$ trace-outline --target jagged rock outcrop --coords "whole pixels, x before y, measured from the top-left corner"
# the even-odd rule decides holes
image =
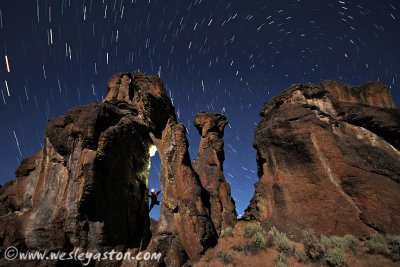
[[[63,115],[47,122],[43,149],[29,159],[24,160],[16,172],[17,179],[10,182],[0,189],[0,248],[12,245],[24,250],[34,249],[72,251],[77,249],[94,252],[110,251],[114,249],[135,253],[147,247],[147,251],[163,253],[159,265],[180,266],[197,260],[206,249],[216,244],[218,236],[210,216],[210,195],[203,187],[191,164],[184,126],[177,123],[175,110],[165,91],[162,81],[157,77],[134,73],[124,73],[113,76],[109,82],[107,96],[103,102],[74,108]],[[157,231],[151,240],[150,221],[148,214],[147,193],[150,160],[149,149],[153,144],[157,147],[162,163],[160,176],[163,197]],[[111,262],[109,266],[119,266],[120,262]],[[55,264],[47,261],[44,266]],[[155,266],[155,262],[143,262]],[[122,261],[123,265],[132,263]]]
[[[162,262],[168,266],[180,266],[184,263],[176,255],[182,255],[189,258],[193,261],[197,261],[207,248],[215,245],[218,237],[210,217],[209,204],[209,196],[207,192],[202,186],[197,176],[192,167],[188,151],[188,143],[186,137],[186,130],[183,125],[170,120],[164,130],[160,139],[153,136],[152,137],[160,155],[161,162],[160,179],[162,186],[163,204],[161,208],[158,230],[158,234],[152,239],[147,251],[156,251],[173,246],[173,249],[167,250]]]
[[[79,248],[95,251],[102,251],[112,248],[118,247],[122,250],[126,247],[140,248],[146,246],[150,239],[150,234],[146,192],[149,167],[149,147],[152,143],[149,134],[149,130],[159,135],[169,118],[175,118],[174,110],[159,79],[138,74],[122,74],[112,77],[109,86],[109,95],[103,103],[89,105],[73,108],[65,115],[51,120],[47,123],[43,150],[31,158],[23,161],[16,173],[17,179],[11,182],[1,190],[1,200],[0,239],[3,246],[15,245],[29,249],[71,250]],[[128,88],[130,92],[129,98],[113,98],[113,92]],[[153,114],[164,114],[155,118]]]
[[[258,174],[260,178],[256,185],[256,191],[245,214],[245,218],[254,218],[268,225],[273,225],[298,239],[303,229],[312,228],[319,233],[342,235],[348,233],[359,236],[368,235],[378,232],[400,234],[400,150],[400,111],[395,107],[387,87],[380,83],[371,82],[357,87],[347,85],[332,81],[326,81],[319,84],[306,85],[302,84],[294,85],[284,92],[267,103],[261,113],[262,119],[255,132],[254,145],[257,151]]]
[[[223,171],[223,163],[225,158],[224,151],[224,140],[223,142],[224,129],[228,122],[225,116],[221,114],[214,114],[203,112],[196,114],[194,124],[201,136],[197,157],[193,162],[193,168],[199,176],[202,185],[210,196],[210,201],[211,218],[218,233],[226,227],[232,227],[236,222],[237,213],[236,213],[234,201],[231,197],[230,187],[225,178]]]

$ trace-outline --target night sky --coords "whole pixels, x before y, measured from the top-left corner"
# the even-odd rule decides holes
[[[260,120],[258,114],[265,102],[292,84],[315,82],[333,78],[353,85],[372,80],[382,81],[391,87],[396,104],[400,103],[399,81],[400,65],[400,4],[398,0],[364,0],[344,1],[322,0],[293,0],[289,1],[255,0],[238,1],[212,0],[90,0],[83,1],[63,0],[0,0],[0,37],[2,65],[0,72],[0,123],[1,127],[0,146],[0,179],[1,185],[14,177],[14,172],[20,161],[40,149],[43,144],[43,131],[47,119],[63,114],[73,106],[102,101],[106,93],[106,83],[113,73],[139,71],[161,76],[174,103],[180,121],[187,126],[192,160],[196,156],[199,136],[193,125],[194,115],[201,110],[224,113],[230,122],[225,131],[225,144],[226,160],[224,166],[225,175],[231,186],[238,213],[243,213],[254,191],[253,184],[257,181],[255,151],[252,147],[255,126]],[[159,159],[154,157],[149,186],[159,188]],[[151,215],[156,218],[159,210],[155,208]]]

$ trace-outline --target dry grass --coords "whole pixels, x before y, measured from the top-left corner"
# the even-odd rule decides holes
[[[242,266],[251,267],[265,266],[277,267],[292,266],[290,267],[307,266],[339,266],[399,266],[399,262],[396,262],[388,257],[378,254],[371,254],[366,242],[362,242],[351,236],[347,235],[343,237],[332,236],[320,238],[316,235],[309,237],[310,244],[317,241],[319,245],[309,245],[317,251],[322,249],[322,254],[320,254],[318,260],[311,261],[302,242],[296,242],[289,240],[285,234],[280,232],[276,229],[262,229],[258,223],[240,221],[233,228],[228,230],[229,234],[220,239],[216,247],[207,251],[200,261],[193,266],[204,267]],[[388,246],[395,256],[399,250],[400,246],[400,238],[396,237],[392,237],[392,239],[386,239]],[[290,248],[289,253],[282,248]]]

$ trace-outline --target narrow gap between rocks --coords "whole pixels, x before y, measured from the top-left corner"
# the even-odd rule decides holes
[[[161,162],[159,154],[154,145],[152,145],[149,152],[150,154],[150,169],[149,173],[148,186],[149,194],[151,194],[149,190],[154,189],[157,193],[157,191],[161,190],[161,184],[159,174],[160,176],[160,170]],[[150,218],[157,221],[159,220],[161,204],[162,200],[162,196],[161,192],[158,196],[158,200],[160,203],[160,205],[155,205],[152,209],[149,214]],[[151,199],[149,198],[148,197],[148,203],[150,209],[150,207]]]

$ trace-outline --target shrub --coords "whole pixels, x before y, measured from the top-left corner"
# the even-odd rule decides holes
[[[218,259],[226,265],[229,264],[233,264],[234,262],[234,261],[231,255],[228,253],[224,251],[218,251],[216,255]]]
[[[279,251],[284,252],[290,252],[291,250],[290,242],[286,235],[287,234],[282,233],[281,234],[277,236],[276,243],[278,247]]]
[[[325,249],[329,249],[337,247],[341,248],[344,246],[343,242],[340,237],[336,236],[332,236],[330,237],[323,235],[321,235],[320,240],[321,245],[323,245]]]
[[[325,251],[324,246],[320,243],[313,230],[309,229],[303,231],[303,239],[302,241],[304,246],[305,252],[309,258],[313,261],[320,260],[323,256]]]
[[[250,224],[245,226],[244,231],[244,237],[249,238],[253,238],[254,236],[254,242],[248,242],[244,245],[243,249],[245,253],[249,252],[253,254],[254,254],[258,253],[261,249],[265,249],[266,247],[266,243],[264,235],[264,231],[261,226],[260,226],[256,224]]]
[[[275,226],[272,226],[268,232],[268,236],[275,237],[279,234],[280,234],[279,230],[277,230]]]
[[[295,257],[299,263],[306,263],[308,260],[307,255],[304,250],[295,250]]]
[[[275,239],[274,236],[272,236],[268,234],[267,237],[266,243],[266,247],[270,247],[274,246]]]
[[[387,240],[389,246],[390,252],[390,256],[392,259],[393,260],[398,261],[396,260],[400,260],[400,236],[389,236],[388,235]]]
[[[384,236],[380,234],[375,234],[377,235],[373,235],[366,243],[367,246],[369,250],[369,252],[373,253],[386,255],[389,253],[389,249],[387,241]]]
[[[269,231],[268,234],[268,245],[269,245],[273,244],[278,246],[278,250],[282,252],[291,252],[290,241],[286,235],[286,234],[279,231],[273,226]]]
[[[325,250],[333,248],[339,248],[343,250],[344,251],[346,251],[350,249],[355,250],[356,247],[358,242],[356,238],[354,236],[350,235],[345,235],[344,237],[334,236],[329,237],[322,235],[320,239],[321,244],[324,246]]]
[[[259,232],[258,231],[255,235],[255,241],[256,245],[258,245],[261,249],[265,249],[266,247],[266,242],[263,234]]]
[[[231,227],[228,227],[224,228],[222,231],[221,229],[220,237],[222,237],[222,238],[227,236],[231,236],[233,235],[232,233],[233,229]]]
[[[395,261],[400,260],[400,236],[386,236],[386,237],[380,234],[379,234],[372,236],[366,243],[370,253],[381,254],[389,257],[393,260]]]
[[[281,252],[278,257],[276,264],[276,267],[286,267],[287,257],[285,253],[283,252]]]
[[[325,254],[324,258],[327,264],[331,266],[337,267],[342,266],[347,266],[347,259],[344,250],[339,247],[333,247],[335,248],[331,248],[326,251]]]
[[[354,252],[356,251],[358,244],[358,240],[355,236],[348,234],[346,234],[343,238],[345,239],[347,250],[352,250]]]
[[[260,225],[252,224],[250,225],[246,225],[244,229],[244,237],[249,238],[254,237],[256,233],[260,233],[263,234],[264,232]]]

